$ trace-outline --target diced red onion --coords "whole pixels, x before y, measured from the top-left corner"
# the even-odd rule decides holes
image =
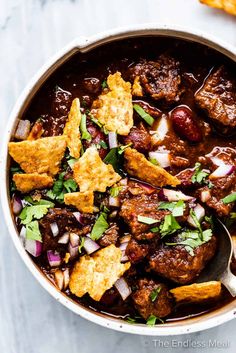
[[[73,212],[73,214],[78,222],[83,225],[84,224],[81,213],[79,212]]]
[[[129,261],[129,259],[127,255],[126,256],[125,251],[122,251],[122,255],[121,260],[122,263]]]
[[[121,244],[124,243],[128,243],[130,241],[131,235],[129,234],[128,234],[124,235],[124,236],[120,238],[120,242]]]
[[[138,182],[138,185],[149,195],[155,192],[156,190],[157,189],[152,186],[148,184],[140,182]]]
[[[197,204],[193,210],[199,222],[204,218],[205,214],[205,209],[199,204]],[[196,228],[197,226],[194,221],[194,219],[190,216],[192,215],[189,215],[187,220],[190,225]]]
[[[62,271],[60,270],[56,270],[54,274],[54,276],[56,284],[60,291],[61,290],[63,289],[64,281],[64,276]]]
[[[37,257],[41,255],[42,249],[42,243],[38,241],[29,239],[25,239],[25,248],[32,256]]]
[[[157,127],[156,131],[152,131],[150,132],[155,140],[156,141],[160,141],[164,139],[169,129],[168,122],[165,116],[166,115],[162,115],[162,116]]]
[[[220,166],[209,176],[210,179],[214,179],[224,177],[231,174],[235,169],[235,166],[224,164]]]
[[[25,246],[26,234],[26,227],[24,226],[22,226],[19,236],[21,241],[24,246]]]
[[[19,196],[15,195],[14,195],[12,199],[12,209],[14,214],[17,215],[20,213],[23,207],[22,202]]]
[[[210,158],[212,162],[212,163],[216,165],[216,166],[220,166],[225,165],[225,162],[221,159],[217,157],[212,157]]]
[[[126,300],[128,296],[132,293],[131,289],[128,285],[126,281],[122,276],[121,278],[116,281],[114,285],[120,294],[123,300]]]
[[[108,140],[110,149],[115,148],[118,146],[117,135],[117,133],[113,132],[109,132],[108,135]]]
[[[109,206],[114,207],[119,207],[120,205],[120,201],[119,197],[115,197],[109,196],[109,202],[108,200]]]
[[[63,272],[64,282],[63,280],[64,284],[64,289],[66,289],[68,287],[69,283],[70,276],[69,273],[69,268],[66,268]]]
[[[181,200],[185,201],[189,201],[195,199],[192,196],[186,195],[180,191],[168,189],[163,188],[162,190],[165,200],[163,201],[167,201],[172,202]],[[162,193],[158,192],[160,193],[158,195],[161,200],[162,198]]]
[[[90,238],[89,237],[85,237],[84,244],[84,248],[87,253],[87,254],[91,254],[98,250],[100,247],[97,243]]]
[[[80,240],[79,234],[78,236],[76,233],[70,233],[70,242],[73,248],[74,247],[79,246]]]
[[[58,243],[61,244],[67,244],[69,241],[70,234],[71,233],[67,232],[65,233],[59,238]]]
[[[163,168],[166,168],[170,166],[171,165],[170,160],[170,156],[169,152],[153,151],[155,152],[149,152],[149,156],[151,160],[152,159],[156,160],[159,165]]]
[[[55,252],[51,251],[53,250],[49,250],[48,249],[47,254],[48,261],[51,267],[55,267],[60,266],[61,262],[61,257],[59,253]]]
[[[18,124],[17,128],[14,135],[16,139],[22,140],[26,140],[29,134],[30,130],[30,121],[28,120],[20,120]]]
[[[55,237],[59,234],[59,230],[58,226],[56,222],[54,222],[50,224],[50,226],[53,236]]]
[[[127,186],[128,182],[128,179],[126,178],[122,179],[121,179],[119,183],[119,185],[123,186]]]
[[[129,242],[125,242],[121,243],[119,247],[121,251],[125,251],[127,247],[128,243]]]
[[[211,197],[211,195],[210,190],[202,190],[200,194],[200,198],[202,202],[207,202]]]
[[[72,259],[76,257],[79,253],[79,246],[77,246],[73,247],[71,243],[69,243],[68,248],[68,250],[70,254],[70,258]]]

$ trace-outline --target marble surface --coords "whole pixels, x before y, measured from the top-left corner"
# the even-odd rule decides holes
[[[218,11],[200,5],[197,0],[14,0],[0,0],[0,41],[1,45],[0,56],[0,131],[4,131],[10,110],[25,84],[50,55],[74,38],[79,35],[88,36],[110,28],[132,24],[149,22],[170,23],[203,30],[218,36],[236,46],[236,18]],[[146,352],[207,352],[235,352],[236,346],[235,337],[236,321],[232,321],[216,328],[186,336],[170,337],[156,337],[134,336],[105,329],[87,321],[77,316],[55,301],[34,279],[19,257],[11,241],[2,217],[0,219],[0,353],[62,353],[117,352],[121,353]],[[215,340],[215,347],[211,347],[211,340]]]

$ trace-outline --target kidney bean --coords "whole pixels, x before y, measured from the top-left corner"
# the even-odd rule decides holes
[[[201,130],[196,120],[194,119],[192,111],[187,107],[183,106],[180,106],[176,108],[171,112],[171,118],[174,130],[178,134],[182,137],[190,141],[191,142],[200,142],[202,138],[202,135]]]

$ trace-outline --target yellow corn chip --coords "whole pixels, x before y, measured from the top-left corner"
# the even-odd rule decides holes
[[[72,102],[72,103],[68,117],[68,119],[65,126],[63,134],[66,136],[67,140],[67,145],[70,151],[70,155],[75,158],[79,158],[80,156],[81,145],[80,132],[81,113],[80,110],[80,102],[78,98],[75,98]]]
[[[40,173],[38,174],[46,173],[52,176],[56,175],[59,171],[60,163],[64,155],[66,147],[66,140],[65,136],[52,136],[54,137],[49,137],[38,139],[34,141],[10,142],[9,145],[9,153],[16,162],[20,164],[21,168],[27,173]]]
[[[121,135],[128,135],[133,125],[133,108],[132,103],[131,84],[123,80],[119,71],[114,74],[108,76],[107,83],[110,90],[106,93],[101,94],[98,98],[93,104],[91,113],[101,122],[108,131],[116,132]]]
[[[45,174],[31,173],[33,174],[14,174],[13,179],[16,185],[17,190],[21,191],[22,193],[26,193],[35,189],[42,189],[50,187],[53,185],[53,179],[52,177]]]
[[[87,293],[91,296],[94,300],[99,301],[106,290],[110,289],[119,278],[128,270],[130,266],[130,262],[122,264],[121,262],[122,253],[120,249],[116,247],[113,244],[96,252],[94,256],[90,256],[86,255],[81,257],[79,261],[74,266],[70,279],[69,286],[72,293],[79,297],[81,297]]]
[[[108,165],[103,162],[100,157],[98,152],[95,147],[89,147],[85,152],[81,158],[75,163],[73,167],[74,177],[75,181],[78,183],[81,192],[90,191],[96,191],[105,192],[107,187],[110,187],[121,179],[120,175],[115,172],[112,165]]]
[[[78,192],[68,193],[64,195],[64,201],[66,205],[72,205],[76,207],[79,211],[87,213],[93,213],[94,196],[92,191],[87,191],[85,192]]]
[[[235,15],[236,15],[236,0],[200,0],[200,2],[207,5],[215,8],[222,9],[230,14]]]
[[[174,296],[177,302],[198,302],[213,298],[217,298],[220,295],[221,291],[221,283],[217,281],[211,281],[207,282],[201,283],[196,283],[171,289],[170,291]]]
[[[160,167],[153,164],[146,159],[144,155],[140,153],[136,150],[131,148],[126,148],[124,153],[126,169],[130,175],[134,176],[155,186],[160,187],[167,185],[175,186],[181,183],[176,177],[171,175],[164,169]]]
[[[134,80],[134,82],[132,88],[132,95],[140,97],[144,96],[143,95],[143,91],[142,87],[140,83],[140,77],[138,76],[136,76]]]

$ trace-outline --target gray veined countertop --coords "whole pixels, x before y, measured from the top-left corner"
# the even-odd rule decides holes
[[[0,126],[0,131],[4,132],[10,111],[16,99],[27,82],[36,71],[45,61],[53,53],[78,35],[88,36],[108,29],[129,24],[153,22],[176,24],[206,31],[223,39],[236,46],[236,18],[219,11],[208,8],[199,4],[197,0],[0,0]],[[105,329],[87,321],[77,316],[58,303],[37,283],[23,263],[15,250],[3,220],[1,216],[0,224],[0,353],[91,353],[96,352],[100,353],[167,352],[235,352],[236,348],[235,336],[236,328],[236,321],[232,321],[221,326],[206,331],[184,336],[170,337],[156,337],[134,336]]]

